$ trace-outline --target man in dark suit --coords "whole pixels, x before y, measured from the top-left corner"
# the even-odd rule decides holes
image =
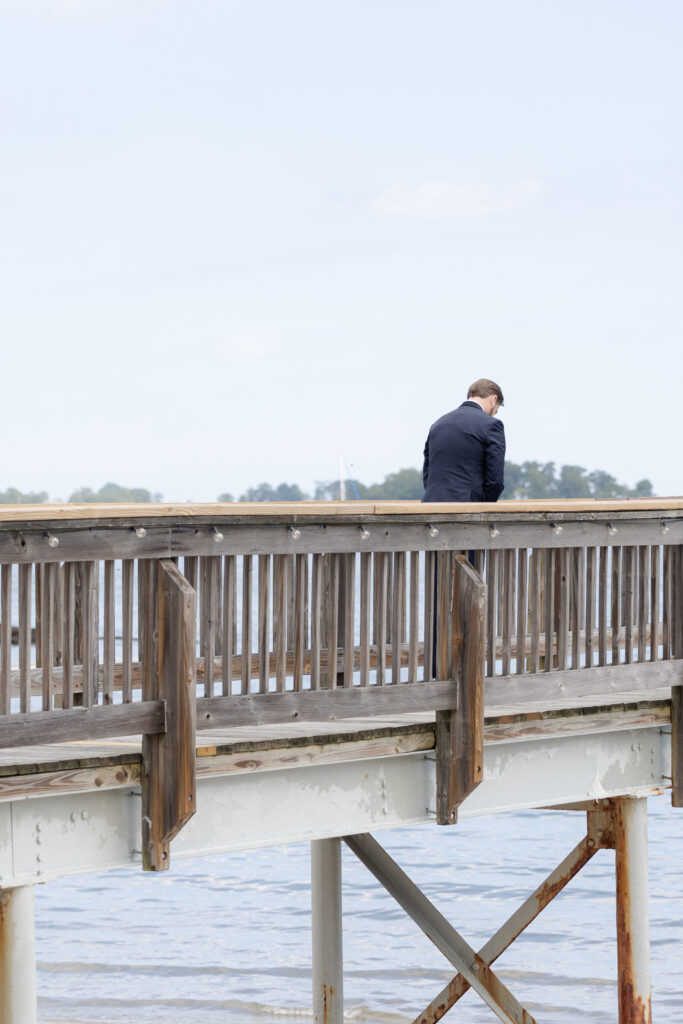
[[[424,451],[423,482],[425,489],[424,502],[496,502],[504,488],[505,438],[503,424],[494,418],[498,410],[504,403],[502,389],[489,379],[480,379],[471,385],[465,402],[436,421],[430,429]]]

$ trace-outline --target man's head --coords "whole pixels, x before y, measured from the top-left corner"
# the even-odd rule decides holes
[[[504,399],[502,391],[499,385],[488,379],[479,379],[472,384],[468,390],[467,399],[478,403],[487,414],[491,416],[495,416],[498,410],[504,403]]]

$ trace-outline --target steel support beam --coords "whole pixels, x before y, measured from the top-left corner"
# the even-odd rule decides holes
[[[504,1024],[535,1024],[534,1019],[521,1005],[485,962],[408,877],[371,835],[345,836],[345,842],[443,954],[460,972],[469,984]]]
[[[619,991],[619,1024],[652,1024],[649,952],[647,809],[647,799],[620,798],[613,802],[613,823],[616,857],[617,929]]]
[[[312,841],[311,847],[312,932],[313,1004],[315,1024],[343,1024],[343,956],[341,878],[341,841],[335,838]]]
[[[34,889],[32,885],[0,890],[0,1024],[36,1024],[37,1017],[34,907]]]

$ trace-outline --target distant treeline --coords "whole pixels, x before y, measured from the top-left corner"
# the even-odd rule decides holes
[[[639,481],[631,489],[603,470],[588,471],[581,466],[563,465],[558,470],[553,462],[543,463],[528,461],[521,464],[505,462],[505,488],[502,497],[516,499],[649,497],[653,496],[652,484],[647,478]],[[423,493],[421,470],[406,468],[387,475],[381,483],[366,485],[355,479],[347,479],[344,484],[346,500],[421,500]],[[219,494],[218,502],[243,501],[247,502],[325,500],[339,500],[342,492],[341,481],[317,481],[312,494],[306,493],[296,484],[281,483],[275,487],[265,482],[250,488],[236,499],[229,493]],[[142,488],[126,488],[110,481],[96,492],[86,487],[79,488],[67,500],[73,503],[140,503],[162,501],[162,495]],[[0,504],[41,503],[49,500],[46,492],[21,492],[13,487],[0,493]]]
[[[543,463],[528,461],[521,464],[505,462],[505,489],[501,497],[510,499],[577,498],[653,497],[652,483],[647,479],[641,479],[631,489],[603,470],[588,471],[580,466],[564,465],[557,469],[554,462]],[[347,479],[344,484],[347,500],[420,500],[424,493],[421,470],[406,468],[386,476],[383,482],[366,485],[355,479]],[[265,483],[248,489],[238,500],[255,502],[266,501],[340,500],[341,484],[339,480],[317,482],[312,494],[305,493],[298,485],[282,483],[275,487]],[[225,493],[219,496],[218,501],[234,501],[233,495]]]

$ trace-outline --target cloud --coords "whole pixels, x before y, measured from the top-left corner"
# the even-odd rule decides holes
[[[416,186],[392,185],[382,190],[371,204],[371,210],[379,215],[433,219],[489,216],[493,214],[516,211],[530,204],[540,192],[541,182],[534,178],[527,178],[508,184],[498,185],[487,183],[428,182]]]

